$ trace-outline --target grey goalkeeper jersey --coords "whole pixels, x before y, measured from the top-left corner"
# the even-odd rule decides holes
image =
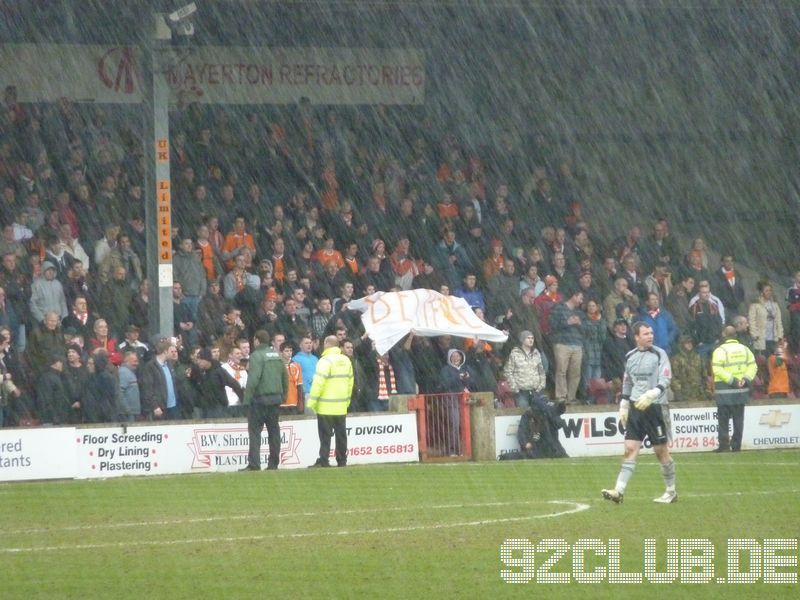
[[[661,386],[662,392],[653,403],[666,405],[668,401],[666,391],[670,386],[672,375],[670,361],[665,351],[653,345],[650,349],[642,351],[637,348],[629,352],[626,356],[626,363],[622,391],[622,396],[635,402],[644,392],[657,386]]]

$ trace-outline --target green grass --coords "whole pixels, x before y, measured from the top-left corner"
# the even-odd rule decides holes
[[[800,521],[800,451],[765,451],[723,455],[677,455],[679,503],[664,506],[651,503],[664,489],[654,457],[642,457],[621,507],[601,500],[599,490],[614,483],[619,459],[592,459],[444,465],[404,465],[83,481],[0,484],[1,598],[491,598],[495,597],[618,598],[676,590],[680,597],[725,598],[765,598],[798,597],[799,585],[577,584],[506,584],[501,577],[500,546],[507,538],[526,538],[537,544],[543,538],[620,540],[623,571],[643,571],[643,539],[655,538],[662,566],[668,538],[707,538],[716,546],[716,575],[726,575],[725,546],[728,538],[797,538]],[[570,553],[551,570],[570,573]],[[576,502],[589,507],[563,516],[544,518],[551,513],[576,509]],[[590,569],[608,559],[587,555]],[[547,557],[536,553],[537,567]]]

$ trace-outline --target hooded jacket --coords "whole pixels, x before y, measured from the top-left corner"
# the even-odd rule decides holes
[[[465,354],[460,350],[451,348],[448,352],[448,364],[443,367],[440,373],[440,384],[442,392],[461,392],[467,389],[474,391],[478,382],[474,372],[470,367],[465,364],[466,358]],[[461,357],[461,362],[457,367],[454,363],[453,358],[457,352]]]

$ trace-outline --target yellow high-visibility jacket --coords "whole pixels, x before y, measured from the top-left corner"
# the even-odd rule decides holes
[[[749,400],[750,384],[757,374],[757,367],[754,356],[748,347],[742,344],[735,339],[728,339],[715,349],[712,356],[712,365],[715,387],[715,399],[718,404],[745,404]],[[735,380],[744,380],[747,385],[740,389],[734,384]]]
[[[312,383],[307,406],[319,415],[345,415],[350,402],[354,380],[352,363],[348,357],[342,353],[340,348],[333,347],[325,350],[317,364]]]

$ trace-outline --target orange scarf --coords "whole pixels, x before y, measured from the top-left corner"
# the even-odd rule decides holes
[[[391,364],[377,360],[378,367],[379,381],[378,397],[379,400],[388,400],[390,394],[397,394],[395,375]],[[389,375],[388,380],[389,387],[387,387],[387,379],[386,374],[387,370]]]

